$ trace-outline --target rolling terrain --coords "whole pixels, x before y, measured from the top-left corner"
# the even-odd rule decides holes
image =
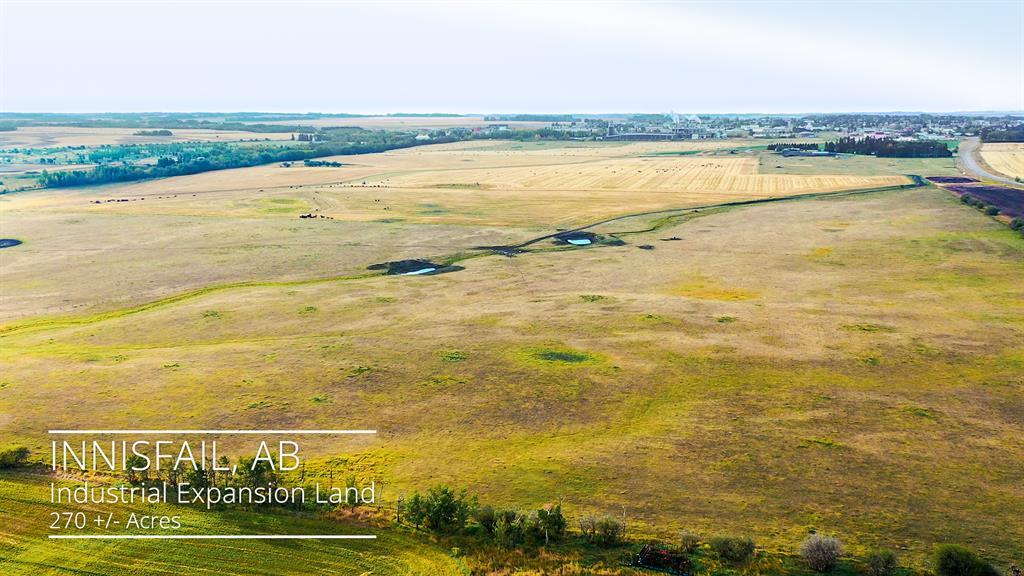
[[[951,164],[881,159],[787,159],[741,148],[736,142],[701,151],[698,144],[551,145],[547,143],[470,142],[342,158],[342,168],[264,166],[133,184],[14,195],[0,200],[3,234],[26,242],[0,253],[5,283],[0,320],[0,426],[5,439],[42,451],[51,427],[336,427],[380,429],[375,438],[303,443],[313,467],[344,466],[360,477],[387,481],[390,498],[439,483],[468,487],[486,502],[527,509],[562,500],[571,520],[591,512],[626,514],[633,536],[672,539],[683,529],[703,534],[749,534],[768,549],[792,549],[812,530],[839,534],[854,554],[880,545],[899,549],[906,562],[920,567],[937,542],[962,542],[1007,563],[1021,554],[1024,395],[1024,239],[935,187],[897,189],[924,165],[956,173]],[[375,573],[444,573],[457,568],[435,547],[416,565],[411,554],[387,570],[380,550],[413,547],[403,532],[339,555],[311,543],[266,559],[268,573],[293,554],[310,555],[339,571],[372,565]],[[866,189],[878,191],[625,218],[587,229],[624,242],[570,248],[545,238],[513,258],[471,248],[515,243],[616,216],[725,202]],[[404,258],[455,258],[462,271],[428,276],[386,276],[365,269],[370,265]],[[0,555],[12,567],[41,528],[19,507],[3,539],[17,552]],[[16,476],[1,485],[10,494],[26,483],[32,501],[40,488]],[[195,548],[187,562],[219,560],[217,548]],[[129,563],[153,550],[126,544],[117,551]],[[84,565],[81,569],[108,574],[116,568]]]

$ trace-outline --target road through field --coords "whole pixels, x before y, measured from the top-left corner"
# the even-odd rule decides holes
[[[972,137],[961,141],[959,149],[959,164],[963,170],[981,179],[997,181],[1003,183],[1016,187],[1021,185],[1007,177],[989,170],[983,166],[978,157],[981,145],[980,141],[978,137]]]

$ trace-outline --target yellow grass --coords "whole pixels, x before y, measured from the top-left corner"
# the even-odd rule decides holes
[[[201,215],[297,218],[295,210],[268,210],[268,202],[282,202],[343,221],[396,221],[418,223],[520,227],[574,226],[629,212],[704,205],[724,202],[897,185],[910,182],[902,175],[822,175],[760,174],[756,155],[727,155],[649,156],[656,153],[736,146],[738,142],[618,143],[587,145],[478,141],[334,158],[347,164],[339,168],[270,165],[49,195],[25,200],[21,208],[44,204],[82,211],[126,214]],[[138,201],[94,204],[90,201],[124,197]]]
[[[19,128],[15,131],[0,132],[0,148],[21,147],[34,147],[94,146],[123,144],[164,143],[191,141],[233,141],[259,139],[286,140],[291,138],[291,133],[263,133],[236,131],[193,129],[172,129],[173,136],[139,136],[133,135],[139,128],[86,128],[59,126],[30,126]]]
[[[273,121],[272,124],[314,126],[319,127],[359,127],[371,129],[394,129],[398,130],[419,129],[466,128],[484,127],[493,124],[507,124],[512,129],[535,129],[549,126],[551,122],[535,122],[517,121],[513,122],[495,121],[488,121],[482,116],[448,117],[370,117],[326,118],[304,119]]]
[[[1013,178],[1024,178],[1024,143],[985,143],[981,149],[981,154],[984,161],[995,170]]]
[[[389,498],[440,482],[468,487],[487,503],[529,509],[562,498],[573,522],[587,512],[628,514],[631,534],[675,539],[680,531],[751,534],[767,548],[793,550],[811,529],[839,534],[853,554],[878,546],[900,548],[903,561],[920,565],[937,542],[966,541],[991,557],[1010,561],[1022,538],[1019,423],[1024,289],[1020,284],[1021,240],[1010,231],[932,188],[828,200],[769,204],[723,211],[652,232],[630,235],[628,245],[467,260],[463,271],[432,277],[375,277],[291,285],[269,284],[208,291],[127,314],[77,315],[83,322],[0,335],[0,435],[41,452],[53,427],[379,427],[380,436],[340,441],[315,438],[302,443],[313,470],[324,458],[387,482]],[[129,213],[49,214],[69,243],[107,227],[129,226],[121,243],[148,249],[149,263],[133,255],[129,266],[110,256],[101,267],[78,266],[96,257],[67,245],[69,274],[57,285],[4,291],[36,293],[28,311],[42,318],[41,302],[59,302],[79,284],[99,300],[109,290],[146,289],[160,268],[172,269],[156,282],[172,286],[173,275],[217,268],[233,251],[245,254],[261,275],[275,275],[260,261],[270,229],[223,217],[137,220]],[[425,254],[435,251],[433,226],[372,225],[351,236],[364,255],[393,234]],[[183,258],[151,248],[151,229],[193,227],[207,246]],[[328,228],[304,227],[280,249],[300,262]],[[46,283],[53,271],[21,263],[17,281]],[[544,351],[580,354],[585,362],[545,361]],[[35,254],[37,262],[61,258],[57,242]],[[458,350],[463,360],[444,360]]]

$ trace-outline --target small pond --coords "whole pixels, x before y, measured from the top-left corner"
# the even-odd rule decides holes
[[[410,259],[371,265],[367,269],[374,270],[385,270],[387,275],[430,275],[451,272],[464,269],[459,266],[445,266],[441,264],[437,264],[427,260],[417,259]]]

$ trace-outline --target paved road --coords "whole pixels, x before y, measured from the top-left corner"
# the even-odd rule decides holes
[[[1017,187],[1021,185],[1010,178],[985,168],[979,161],[977,156],[980,145],[979,137],[973,137],[962,140],[959,147],[959,153],[958,164],[961,169],[971,175],[980,179],[991,180],[996,181]]]

